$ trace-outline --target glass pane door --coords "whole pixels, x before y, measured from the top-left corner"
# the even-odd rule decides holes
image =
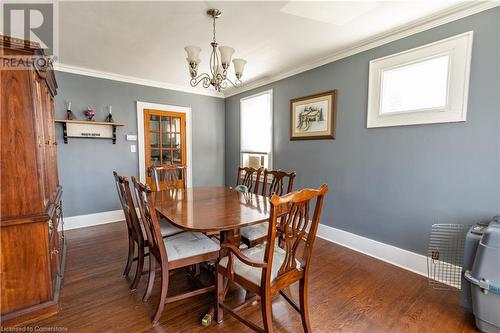
[[[151,110],[145,110],[145,115],[144,119],[145,123],[144,127],[146,131],[145,136],[146,168],[148,171],[151,166],[180,165],[185,166],[185,115],[181,113]],[[185,183],[185,174],[181,168],[178,174],[180,182],[179,186],[184,187]],[[147,181],[151,186],[151,180],[147,172]]]

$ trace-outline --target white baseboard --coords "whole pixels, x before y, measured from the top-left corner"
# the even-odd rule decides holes
[[[427,262],[425,256],[371,239],[332,227],[320,224],[318,230],[318,237],[343,246],[397,266],[421,275],[427,276]],[[122,210],[115,210],[106,212],[68,217],[65,218],[64,229],[68,230],[121,221],[124,220],[124,215]]]
[[[69,217],[64,217],[64,229],[68,230],[87,227],[97,225],[121,221],[125,219],[124,215],[123,210],[113,210],[115,211],[110,211],[91,214],[82,215]]]
[[[427,276],[427,258],[422,255],[374,240],[322,224],[320,224],[318,230],[317,236],[324,239],[338,244],[356,251],[389,263],[421,275]]]

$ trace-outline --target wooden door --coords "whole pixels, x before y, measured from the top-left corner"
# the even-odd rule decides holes
[[[146,179],[147,183],[150,187],[154,188],[148,171],[151,166],[179,165],[186,166],[186,122],[184,113],[144,109],[144,132],[146,171]],[[179,187],[184,188],[186,184],[186,173],[179,169]]]

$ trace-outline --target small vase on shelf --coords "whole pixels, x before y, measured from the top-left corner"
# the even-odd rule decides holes
[[[94,109],[93,111],[90,107],[91,106],[88,106],[86,111],[84,111],[85,116],[86,116],[88,121],[92,121],[94,120],[93,118],[95,115]]]

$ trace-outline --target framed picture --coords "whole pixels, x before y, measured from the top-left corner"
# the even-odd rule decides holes
[[[303,140],[326,139],[335,139],[336,100],[337,90],[334,90],[326,92],[290,100],[290,140]]]

